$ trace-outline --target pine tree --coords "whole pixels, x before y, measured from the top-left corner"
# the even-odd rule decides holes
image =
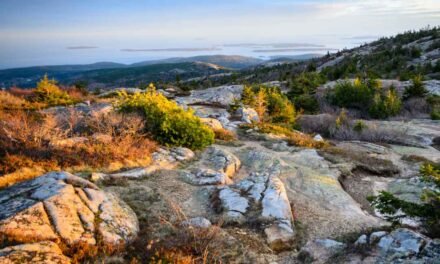
[[[255,94],[250,86],[245,86],[242,93],[242,103],[247,106],[253,106],[255,102]]]
[[[254,106],[255,110],[257,113],[260,119],[260,122],[262,122],[265,118],[267,110],[267,97],[265,92],[264,89],[260,89],[256,96]]]
[[[411,85],[405,89],[404,94],[404,98],[407,99],[413,97],[422,97],[426,96],[427,92],[423,83],[423,78],[420,74],[412,79],[412,85]]]

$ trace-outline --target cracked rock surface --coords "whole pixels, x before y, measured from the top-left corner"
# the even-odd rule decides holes
[[[52,172],[32,180],[20,183],[0,191],[0,238],[10,243],[22,245],[3,249],[0,254],[0,258],[12,261],[22,253],[24,258],[32,252],[42,252],[54,258],[60,258],[61,264],[68,258],[62,257],[60,249],[55,250],[59,245],[66,249],[64,253],[75,248],[99,246],[108,249],[118,249],[135,238],[138,232],[138,223],[136,215],[127,205],[112,194],[103,192],[95,185],[83,179],[66,172]],[[38,263],[39,259],[29,259]]]

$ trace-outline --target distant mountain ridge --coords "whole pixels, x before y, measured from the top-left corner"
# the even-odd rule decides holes
[[[172,58],[160,60],[144,61],[131,64],[125,64],[110,62],[99,62],[91,64],[73,65],[64,65],[38,66],[0,70],[0,87],[9,87],[13,86],[28,87],[33,87],[36,83],[44,74],[48,74],[50,78],[54,78],[59,81],[64,83],[68,83],[67,81],[77,80],[81,76],[89,76],[97,73],[95,71],[110,69],[119,69],[118,72],[137,72],[135,68],[147,66],[170,64],[192,63],[199,62],[209,64],[213,68],[227,68],[237,70],[261,64],[264,60],[256,58],[235,55],[231,56],[227,55],[213,55],[211,56],[199,56],[183,58]],[[154,67],[150,67],[149,69],[154,69]],[[105,71],[101,74],[106,74]],[[90,70],[91,72],[87,74]],[[141,69],[145,70],[146,68]]]

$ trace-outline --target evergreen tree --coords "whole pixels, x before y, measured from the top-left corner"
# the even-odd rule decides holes
[[[426,96],[427,92],[427,89],[426,91],[423,81],[423,77],[420,75],[416,75],[412,80],[412,85],[409,86],[405,89],[404,94],[404,98],[407,99],[411,98],[412,97],[422,97]]]

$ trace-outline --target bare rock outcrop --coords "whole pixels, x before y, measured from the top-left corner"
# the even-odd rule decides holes
[[[187,182],[194,185],[217,185],[232,184],[234,176],[241,166],[240,160],[234,155],[228,151],[218,146],[211,146],[202,154],[202,158],[193,164],[184,171],[182,171],[183,179]]]
[[[197,90],[191,91],[190,96],[184,97],[180,97],[176,98],[176,102],[182,105],[194,105],[198,104],[218,106],[227,107],[234,102],[234,100],[241,98],[241,94],[243,89],[243,85],[229,85],[225,86],[222,86],[210,88],[202,90]]]
[[[51,172],[35,179],[17,184],[0,191],[0,238],[9,243],[22,245],[3,249],[0,254],[12,259],[22,254],[24,259],[34,254],[28,252],[36,252],[36,255],[43,254],[50,254],[49,258],[60,258],[60,263],[68,259],[61,255],[58,245],[64,250],[64,255],[84,247],[89,248],[94,247],[112,251],[122,248],[136,237],[139,229],[137,217],[127,205],[112,194],[103,192],[95,185],[83,179],[66,172]],[[41,259],[31,259],[35,263]]]
[[[98,181],[106,179],[125,178],[138,178],[151,175],[156,172],[160,170],[164,170],[171,169],[175,168],[180,162],[184,161],[188,161],[194,158],[194,152],[187,148],[179,147],[175,147],[170,149],[162,148],[158,149],[152,156],[153,161],[149,166],[132,169],[125,171],[110,174],[100,173],[94,173],[91,177],[93,181]]]

